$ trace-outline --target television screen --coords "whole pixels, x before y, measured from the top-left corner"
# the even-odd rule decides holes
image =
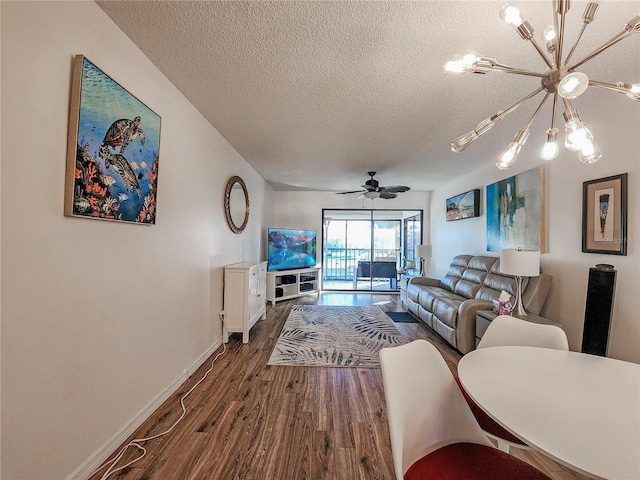
[[[316,265],[316,232],[312,230],[302,230],[278,228],[268,228],[268,270],[285,270],[312,267]]]

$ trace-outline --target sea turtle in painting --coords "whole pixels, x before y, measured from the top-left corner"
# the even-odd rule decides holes
[[[140,127],[141,121],[141,117],[137,116],[132,120],[128,119],[120,119],[112,123],[106,133],[103,141],[103,145],[107,145],[113,147],[120,146],[119,154],[123,154],[132,140],[134,140],[138,135],[143,146],[146,140],[146,137],[143,131]]]
[[[102,145],[98,151],[99,156],[105,160],[105,166],[108,170],[109,166],[113,166],[114,170],[120,175],[127,190],[133,193],[135,191],[140,199],[141,197],[141,190],[135,174],[131,166],[127,160],[123,155],[112,153],[106,145]]]

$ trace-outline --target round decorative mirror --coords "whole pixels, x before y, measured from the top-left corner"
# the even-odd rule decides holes
[[[249,214],[249,197],[247,188],[245,182],[238,176],[233,176],[228,180],[225,191],[224,204],[226,220],[230,229],[235,233],[241,233],[245,228],[248,222]]]

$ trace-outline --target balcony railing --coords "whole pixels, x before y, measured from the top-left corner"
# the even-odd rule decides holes
[[[330,280],[351,281],[354,277],[354,273],[357,267],[359,261],[369,261],[384,258],[394,259],[398,265],[400,249],[373,249],[373,258],[371,258],[371,249],[343,248],[325,248],[323,263],[323,275],[325,280]]]

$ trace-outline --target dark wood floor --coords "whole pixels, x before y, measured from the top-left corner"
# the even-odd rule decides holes
[[[189,479],[232,480],[345,480],[394,479],[383,389],[380,369],[268,366],[267,362],[292,305],[300,304],[347,305],[379,305],[386,311],[401,310],[397,295],[323,293],[319,296],[308,296],[267,307],[267,318],[252,329],[250,343],[243,345],[240,336],[233,336],[227,346],[227,350],[214,364],[212,372],[186,400],[187,416],[169,435],[144,443],[147,453],[143,459],[109,478],[133,480],[185,480]],[[168,429],[181,414],[180,399],[211,366],[211,358],[133,434],[131,439],[148,437]],[[455,375],[460,355],[423,324],[396,323],[397,328],[410,340],[424,338],[436,344]],[[512,453],[558,480],[582,479],[586,478],[535,452],[512,449]],[[118,464],[123,465],[140,454],[132,447]],[[92,476],[91,480],[99,480],[106,468]]]

